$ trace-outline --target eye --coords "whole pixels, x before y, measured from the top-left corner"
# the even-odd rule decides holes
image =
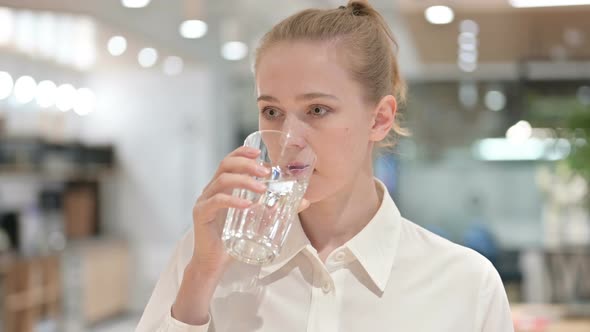
[[[310,114],[311,115],[315,117],[322,117],[326,115],[329,111],[328,109],[322,106],[313,106],[309,112]]]
[[[277,118],[281,116],[281,112],[279,110],[272,108],[264,108],[261,112],[264,117],[271,120]]]

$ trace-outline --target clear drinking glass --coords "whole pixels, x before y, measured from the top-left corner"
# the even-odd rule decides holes
[[[288,233],[302,198],[306,190],[313,171],[316,158],[315,154],[304,139],[284,132],[271,130],[263,130],[252,133],[246,138],[244,145],[262,150],[257,161],[271,170],[270,174],[266,177],[256,179],[266,184],[267,190],[262,194],[243,189],[235,189],[232,195],[253,201],[252,205],[245,209],[239,209],[229,208],[222,235],[222,240],[227,251],[230,255],[239,260],[251,264],[261,265],[271,262],[279,253]]]

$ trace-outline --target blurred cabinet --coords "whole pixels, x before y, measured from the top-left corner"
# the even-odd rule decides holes
[[[54,325],[60,319],[62,299],[61,260],[59,256],[51,256],[31,258],[12,256],[2,261],[2,323],[4,332],[23,332],[36,331],[36,327],[43,321],[45,322],[52,321]]]
[[[98,215],[98,208],[99,204],[98,189],[99,184],[95,181],[77,181],[68,183],[63,194],[63,207],[65,234],[68,239],[81,239],[93,236],[99,234]]]
[[[67,288],[65,294],[65,302],[67,315],[66,320],[73,321],[82,326],[88,326],[123,313],[127,310],[129,298],[130,256],[128,248],[125,242],[120,240],[88,240],[78,241],[69,245],[64,254],[64,277]]]

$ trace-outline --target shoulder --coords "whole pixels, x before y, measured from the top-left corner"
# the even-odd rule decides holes
[[[421,292],[426,292],[426,296],[433,306],[448,307],[451,302],[455,308],[468,315],[474,319],[475,331],[512,331],[512,322],[509,305],[501,278],[492,263],[482,255],[473,250],[454,243],[435,234],[423,228],[404,218],[401,218],[401,234],[396,263],[401,272],[407,276],[407,286],[418,286]]]
[[[404,218],[401,218],[401,232],[398,256],[399,264],[406,265],[420,263],[426,271],[434,273],[438,275],[450,274],[461,279],[461,276],[480,279],[488,278],[490,274],[497,274],[496,270],[489,260],[477,252],[471,249],[460,245],[443,238]]]

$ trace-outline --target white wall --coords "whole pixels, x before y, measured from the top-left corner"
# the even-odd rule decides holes
[[[136,266],[132,267],[133,288],[132,309],[138,311],[142,310],[150,295],[153,287],[171,254],[174,244],[191,225],[191,210],[194,202],[214,171],[223,152],[230,149],[232,135],[218,135],[219,131],[232,130],[232,123],[227,123],[223,128],[218,125],[220,118],[227,118],[224,108],[214,102],[213,87],[216,83],[209,72],[196,68],[186,70],[180,77],[167,77],[157,71],[139,70],[104,72],[91,77],[89,84],[100,98],[96,113],[84,119],[81,132],[86,142],[113,142],[116,149],[119,169],[113,176],[108,177],[103,186],[101,218],[109,234],[125,237],[129,240]]]

